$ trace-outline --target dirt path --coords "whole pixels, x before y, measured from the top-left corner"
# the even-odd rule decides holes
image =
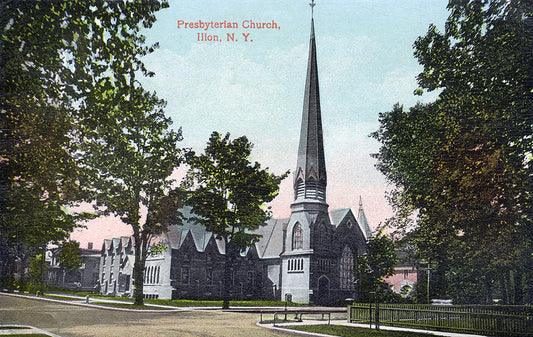
[[[117,311],[77,306],[44,301],[37,299],[12,297],[0,294],[0,322],[6,324],[28,324],[54,333],[64,337],[83,337],[96,336],[109,337],[114,336],[123,337],[180,336],[209,337],[213,336],[244,337],[279,337],[288,335],[261,328],[254,325],[258,319],[258,314],[219,312],[221,311],[184,311],[168,313],[152,313]]]

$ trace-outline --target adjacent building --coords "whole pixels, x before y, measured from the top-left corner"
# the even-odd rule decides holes
[[[53,248],[47,250],[45,259],[48,266],[47,277],[46,283],[49,285],[73,290],[84,291],[94,291],[98,290],[98,285],[100,266],[101,251],[98,249],[93,249],[92,243],[88,242],[88,248],[80,248],[79,252],[82,259],[82,264],[79,268],[71,270],[61,266],[59,255],[60,249],[59,247]]]

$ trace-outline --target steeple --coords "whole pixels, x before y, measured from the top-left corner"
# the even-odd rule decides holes
[[[372,231],[371,231],[369,223],[364,211],[363,206],[362,197],[360,196],[358,213],[357,216],[357,220],[361,229],[365,236],[368,241],[372,236]]]
[[[305,87],[301,129],[296,171],[294,181],[295,201],[316,201],[326,203],[326,189],[327,181],[323,143],[319,88],[317,61],[316,50],[314,24],[314,19],[312,16],[311,21],[311,31],[306,82]],[[315,5],[313,0],[310,5],[312,9]]]

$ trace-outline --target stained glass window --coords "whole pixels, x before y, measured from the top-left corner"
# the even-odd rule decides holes
[[[303,231],[301,225],[298,223],[294,226],[293,230],[292,239],[292,249],[302,249],[303,247]]]
[[[343,251],[341,256],[340,263],[340,285],[341,289],[351,289],[353,286],[354,274],[353,276],[354,268],[354,257],[352,252],[350,248],[346,246]]]

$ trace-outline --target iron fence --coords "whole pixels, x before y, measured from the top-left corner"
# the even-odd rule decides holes
[[[395,304],[375,304],[363,303],[348,306],[348,321],[354,323],[367,323],[377,328],[381,325],[385,325],[441,331],[481,334],[492,336],[533,336],[533,308],[529,306],[450,306]]]

